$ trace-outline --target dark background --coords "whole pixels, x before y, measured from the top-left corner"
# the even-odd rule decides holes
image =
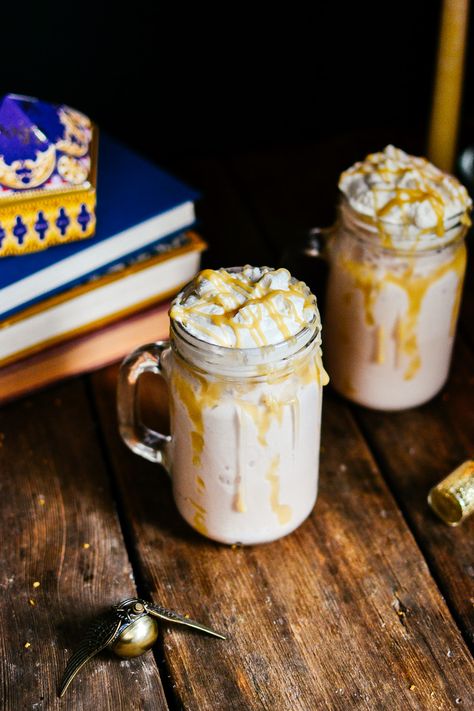
[[[3,17],[1,89],[67,103],[86,112],[112,134],[164,162],[191,156],[214,156],[271,147],[319,142],[348,132],[383,128],[397,136],[406,133],[424,136],[429,113],[441,3],[436,0],[380,3],[315,3],[311,11],[291,2],[277,10],[276,5],[224,3],[209,11],[197,4],[193,9],[175,4],[172,11],[163,3],[134,2],[121,11],[118,4],[57,2],[9,5],[9,18]],[[474,123],[474,74],[470,65],[474,38],[471,30],[468,51],[461,141],[467,141]]]

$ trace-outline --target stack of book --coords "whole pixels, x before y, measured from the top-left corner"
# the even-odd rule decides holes
[[[0,403],[62,378],[92,370],[118,360],[142,343],[167,338],[169,299],[198,272],[201,252],[207,246],[190,228],[195,221],[194,202],[198,195],[187,186],[108,137],[100,137],[99,172],[96,234],[92,238],[62,245],[32,254],[0,259]]]

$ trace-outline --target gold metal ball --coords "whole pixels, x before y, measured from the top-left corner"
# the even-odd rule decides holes
[[[129,658],[139,656],[151,648],[158,638],[159,628],[156,620],[148,615],[144,615],[133,622],[120,634],[117,640],[112,646],[112,651],[119,656],[125,658]]]

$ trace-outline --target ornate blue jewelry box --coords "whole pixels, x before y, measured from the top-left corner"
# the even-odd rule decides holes
[[[8,94],[0,102],[0,256],[17,255],[44,249],[51,246],[89,237],[94,234],[95,227],[97,143],[97,129],[87,116],[65,105],[55,105],[30,97]]]

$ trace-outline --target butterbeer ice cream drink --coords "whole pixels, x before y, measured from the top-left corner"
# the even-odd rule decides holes
[[[439,391],[447,378],[461,297],[466,261],[465,234],[470,222],[471,201],[464,187],[453,177],[442,172],[423,158],[415,157],[389,145],[384,151],[370,155],[362,162],[355,164],[341,175],[339,187],[342,194],[338,222],[329,241],[330,264],[325,331],[328,367],[334,387],[345,396],[363,405],[386,410],[407,408],[423,403]]]
[[[296,280],[284,269],[255,268],[247,266],[241,269],[204,270],[176,298],[170,311],[172,348],[163,354],[162,367],[170,388],[172,438],[168,451],[175,501],[183,517],[202,534],[221,542],[249,544],[274,540],[292,531],[308,516],[314,505],[317,492],[322,387],[328,380],[321,361],[321,326],[315,298],[305,284]]]

